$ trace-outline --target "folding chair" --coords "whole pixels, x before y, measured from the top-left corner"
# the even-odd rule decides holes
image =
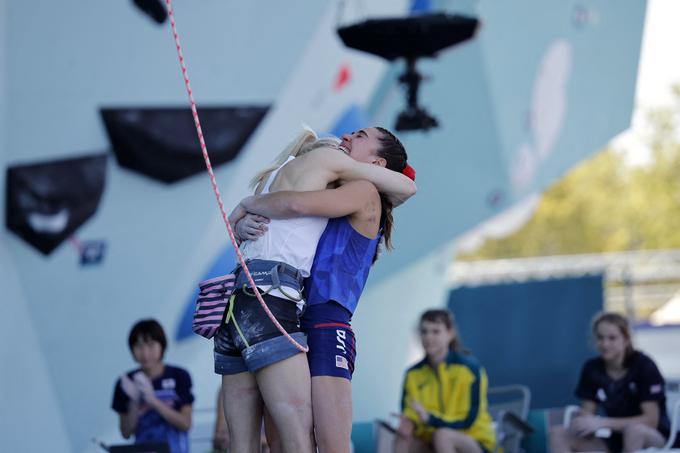
[[[494,422],[497,438],[497,446],[496,451],[503,449],[504,453],[517,453],[521,451],[520,445],[523,438],[533,432],[533,428],[526,422],[529,410],[531,396],[528,387],[521,385],[509,385],[489,388],[487,395],[489,402],[489,412]]]

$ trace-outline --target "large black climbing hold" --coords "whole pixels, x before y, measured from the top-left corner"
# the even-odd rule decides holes
[[[167,17],[167,13],[165,5],[159,0],[133,0],[133,3],[144,13],[158,24],[162,24],[166,21]]]
[[[172,183],[204,171],[205,166],[192,114],[190,108],[103,108],[101,113],[112,147],[118,162],[122,166],[163,182]],[[212,107],[199,109],[199,115],[204,136],[212,166],[216,167],[230,161],[236,157],[268,111],[269,106],[245,106],[243,107]]]
[[[44,254],[48,255],[73,233],[96,212],[105,184],[107,155],[94,155],[77,158],[46,161],[32,164],[11,166],[7,169],[6,188],[6,227]]]
[[[344,44],[348,47],[370,53],[389,60],[394,60],[402,57],[408,60],[424,57],[434,57],[439,51],[472,38],[477,30],[479,22],[476,18],[442,13],[434,13],[392,18],[369,19],[352,25],[339,28],[338,33]]]

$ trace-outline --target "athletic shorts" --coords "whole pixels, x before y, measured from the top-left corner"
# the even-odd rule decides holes
[[[234,304],[233,313],[235,320],[231,319],[220,327],[215,335],[214,344],[215,374],[230,375],[248,371],[253,373],[264,367],[291,357],[301,352],[283,335],[269,318],[256,297],[248,295],[237,289]],[[305,335],[301,332],[295,302],[269,295],[262,295],[265,303],[281,325],[302,347],[307,345]]]
[[[309,351],[307,355],[311,376],[329,376],[340,377],[351,380],[354,369],[356,353],[355,337],[350,325],[339,323],[322,323],[305,330]]]
[[[309,350],[307,356],[310,368],[311,376],[327,376],[340,377],[351,380],[355,365],[356,351],[355,337],[350,325],[351,313],[339,303],[333,300],[326,302],[307,306],[301,320],[302,329],[307,335]]]

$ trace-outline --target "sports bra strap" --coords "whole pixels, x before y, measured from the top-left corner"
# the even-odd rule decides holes
[[[285,163],[271,172],[265,184],[261,193],[264,194],[269,192],[270,187],[279,171],[289,162],[295,158],[295,156],[289,156]]]

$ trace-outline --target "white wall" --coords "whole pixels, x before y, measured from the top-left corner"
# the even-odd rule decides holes
[[[4,228],[0,230],[0,297],[2,308],[0,319],[0,355],[1,371],[0,400],[2,404],[0,415],[0,437],[3,451],[18,451],[35,452],[47,449],[54,451],[71,451],[71,445],[66,432],[56,396],[54,385],[28,309],[28,302],[19,279],[16,263],[7,250],[8,232]],[[4,190],[6,174],[4,170],[7,152],[6,119],[8,110],[7,89],[8,11],[10,7],[8,0],[0,0],[0,169],[0,185]],[[0,198],[0,212],[5,212],[5,196]],[[49,438],[49,444],[44,443]]]
[[[59,389],[52,377],[46,358],[28,309],[28,303],[21,286],[13,261],[5,249],[5,233],[0,233],[0,281],[3,312],[0,318],[0,330],[2,334],[0,344],[0,363],[2,363],[2,384],[0,388],[0,398],[2,402],[0,433],[3,451],[39,452],[46,450],[64,452],[72,451],[72,445],[68,437],[58,399]]]

